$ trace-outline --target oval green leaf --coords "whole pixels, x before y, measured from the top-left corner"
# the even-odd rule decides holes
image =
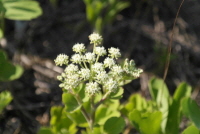
[[[5,13],[5,18],[13,20],[30,20],[36,18],[42,14],[42,10],[38,2],[37,1],[27,0],[16,1],[14,0],[11,0],[7,1],[3,1],[3,4],[6,10]]]
[[[105,123],[103,128],[106,133],[107,131],[107,134],[118,134],[122,132],[126,124],[123,118],[121,117],[112,117],[108,119]]]

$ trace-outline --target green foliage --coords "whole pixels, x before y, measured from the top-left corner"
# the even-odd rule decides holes
[[[112,117],[119,117],[121,115],[118,109],[119,107],[119,101],[117,100],[113,101],[109,101],[105,104],[98,107],[95,114],[95,120],[98,125],[104,125],[107,120]],[[109,108],[108,106],[109,104]]]
[[[138,110],[137,111],[136,109],[131,112],[130,111],[129,118],[130,121],[138,131],[142,134],[160,134],[161,132],[162,113],[158,111],[154,112],[149,112],[143,113]]]
[[[182,133],[183,134],[200,134],[200,130],[193,125],[191,125],[185,129]]]
[[[66,116],[67,114],[64,109],[65,108],[58,106],[56,106],[51,108],[51,116],[50,127],[41,127],[41,128],[38,133],[39,134],[76,134],[77,131],[76,126],[70,119]]]
[[[0,93],[0,114],[1,114],[4,108],[12,101],[12,97],[10,92],[6,91],[4,91]]]
[[[3,36],[4,30],[4,18],[14,20],[30,20],[36,18],[42,14],[42,10],[38,2],[33,0],[1,0],[0,3],[0,14],[1,12],[0,19],[0,38],[4,37]]]
[[[179,132],[179,126],[181,118],[181,102],[184,97],[185,97],[189,98],[191,94],[192,89],[191,88],[190,86],[185,83],[181,83],[177,88],[174,94],[172,99],[173,99],[172,103],[169,107],[169,112],[167,124],[166,129],[166,133],[170,134],[172,133],[176,134],[176,133],[178,134]]]
[[[184,114],[193,122],[196,127],[200,130],[200,108],[195,101],[190,98],[184,98],[182,101],[182,109]]]
[[[0,81],[9,81],[14,80],[20,77],[21,77],[22,73],[23,73],[23,69],[22,67],[18,65],[14,65],[9,61],[8,60],[6,54],[3,50],[0,50]]]
[[[83,0],[86,6],[86,10],[87,20],[93,25],[95,33],[96,32],[101,33],[105,25],[110,24],[111,24],[116,17],[119,12],[126,8],[130,6],[130,4],[131,3],[120,0]]]
[[[166,85],[163,80],[156,78],[152,78],[149,82],[149,89],[152,99],[153,100],[147,100],[144,98],[139,94],[135,94],[131,95],[127,103],[126,103],[122,106],[121,107],[121,111],[129,120],[134,127],[142,134],[151,134],[149,133],[156,134],[179,134],[180,132],[179,127],[182,116],[184,114],[194,123],[198,130],[199,128],[200,116],[199,118],[200,109],[198,105],[192,100],[190,98],[192,90],[191,86],[185,83],[181,83],[177,88],[173,96],[170,96]]]

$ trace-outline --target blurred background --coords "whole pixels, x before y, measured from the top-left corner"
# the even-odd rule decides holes
[[[136,65],[145,71],[140,78],[125,86],[125,93],[122,102],[126,100],[131,93],[140,92],[144,97],[149,98],[148,87],[148,81],[152,76],[163,77],[166,61],[167,51],[172,32],[173,23],[180,4],[182,0],[41,0],[35,1],[37,6],[27,4],[20,5],[23,10],[31,6],[32,18],[16,18],[12,16],[16,11],[15,4],[11,6],[5,2],[7,0],[2,0],[1,5],[1,14],[6,13],[1,16],[1,31],[2,35],[0,43],[0,48],[7,54],[7,58],[14,64],[20,65],[23,69],[23,74],[17,79],[10,81],[4,81],[0,83],[0,91],[8,90],[12,93],[13,98],[10,104],[5,108],[0,116],[0,134],[35,134],[41,126],[49,124],[49,111],[52,105],[62,105],[61,100],[62,90],[58,87],[59,83],[56,79],[57,75],[62,72],[62,68],[56,67],[53,61],[59,53],[64,53],[71,56],[72,52],[72,46],[76,43],[84,43],[90,50],[88,35],[95,31],[101,34],[104,38],[103,45],[107,48],[112,46],[120,49],[123,57],[135,60]],[[166,82],[171,94],[172,94],[179,83],[185,81],[195,88],[200,88],[200,42],[199,38],[200,34],[200,0],[186,0],[183,4],[175,26],[169,70],[167,75]],[[10,7],[14,8],[11,14],[8,13]],[[196,100],[200,100],[199,94]]]

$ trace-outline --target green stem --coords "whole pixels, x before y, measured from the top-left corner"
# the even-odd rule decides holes
[[[4,35],[5,26],[4,13],[2,11],[0,14],[0,28],[2,31],[2,35],[3,33],[2,37],[0,37],[1,39]]]
[[[91,118],[85,109],[82,104],[82,102],[79,96],[78,96],[76,93],[75,98],[77,101],[80,106],[81,104],[81,109],[80,107],[81,112],[85,118],[88,123],[91,129],[92,125],[91,124]]]
[[[91,129],[90,127],[91,131],[93,131],[94,124],[95,120],[95,112],[96,110],[94,102],[94,96],[91,96],[91,111],[92,109],[91,116]]]

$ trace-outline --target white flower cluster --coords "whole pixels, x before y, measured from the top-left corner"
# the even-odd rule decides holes
[[[60,87],[67,90],[72,91],[81,83],[85,83],[85,92],[86,92],[90,95],[94,95],[94,94],[99,92],[103,92],[103,94],[109,92],[113,92],[121,86],[122,85],[118,84],[125,80],[138,78],[139,76],[142,72],[142,70],[135,67],[135,63],[132,59],[130,62],[126,59],[123,66],[120,65],[116,63],[116,59],[120,57],[121,55],[120,51],[118,48],[114,48],[112,47],[108,49],[108,56],[106,57],[105,58],[103,62],[99,62],[99,57],[104,57],[107,53],[106,49],[102,46],[101,47],[97,46],[101,43],[102,39],[102,38],[99,34],[95,33],[94,33],[89,36],[89,38],[91,43],[94,44],[93,52],[86,52],[85,45],[82,43],[78,43],[74,45],[72,49],[75,53],[76,54],[72,55],[70,59],[67,55],[62,54],[58,55],[58,56],[55,60],[56,65],[67,65],[67,66],[64,71],[58,78],[61,82]]]
[[[90,35],[89,36],[90,43],[95,45],[96,46],[101,44],[103,39],[102,36],[101,37],[98,33],[94,33]]]

